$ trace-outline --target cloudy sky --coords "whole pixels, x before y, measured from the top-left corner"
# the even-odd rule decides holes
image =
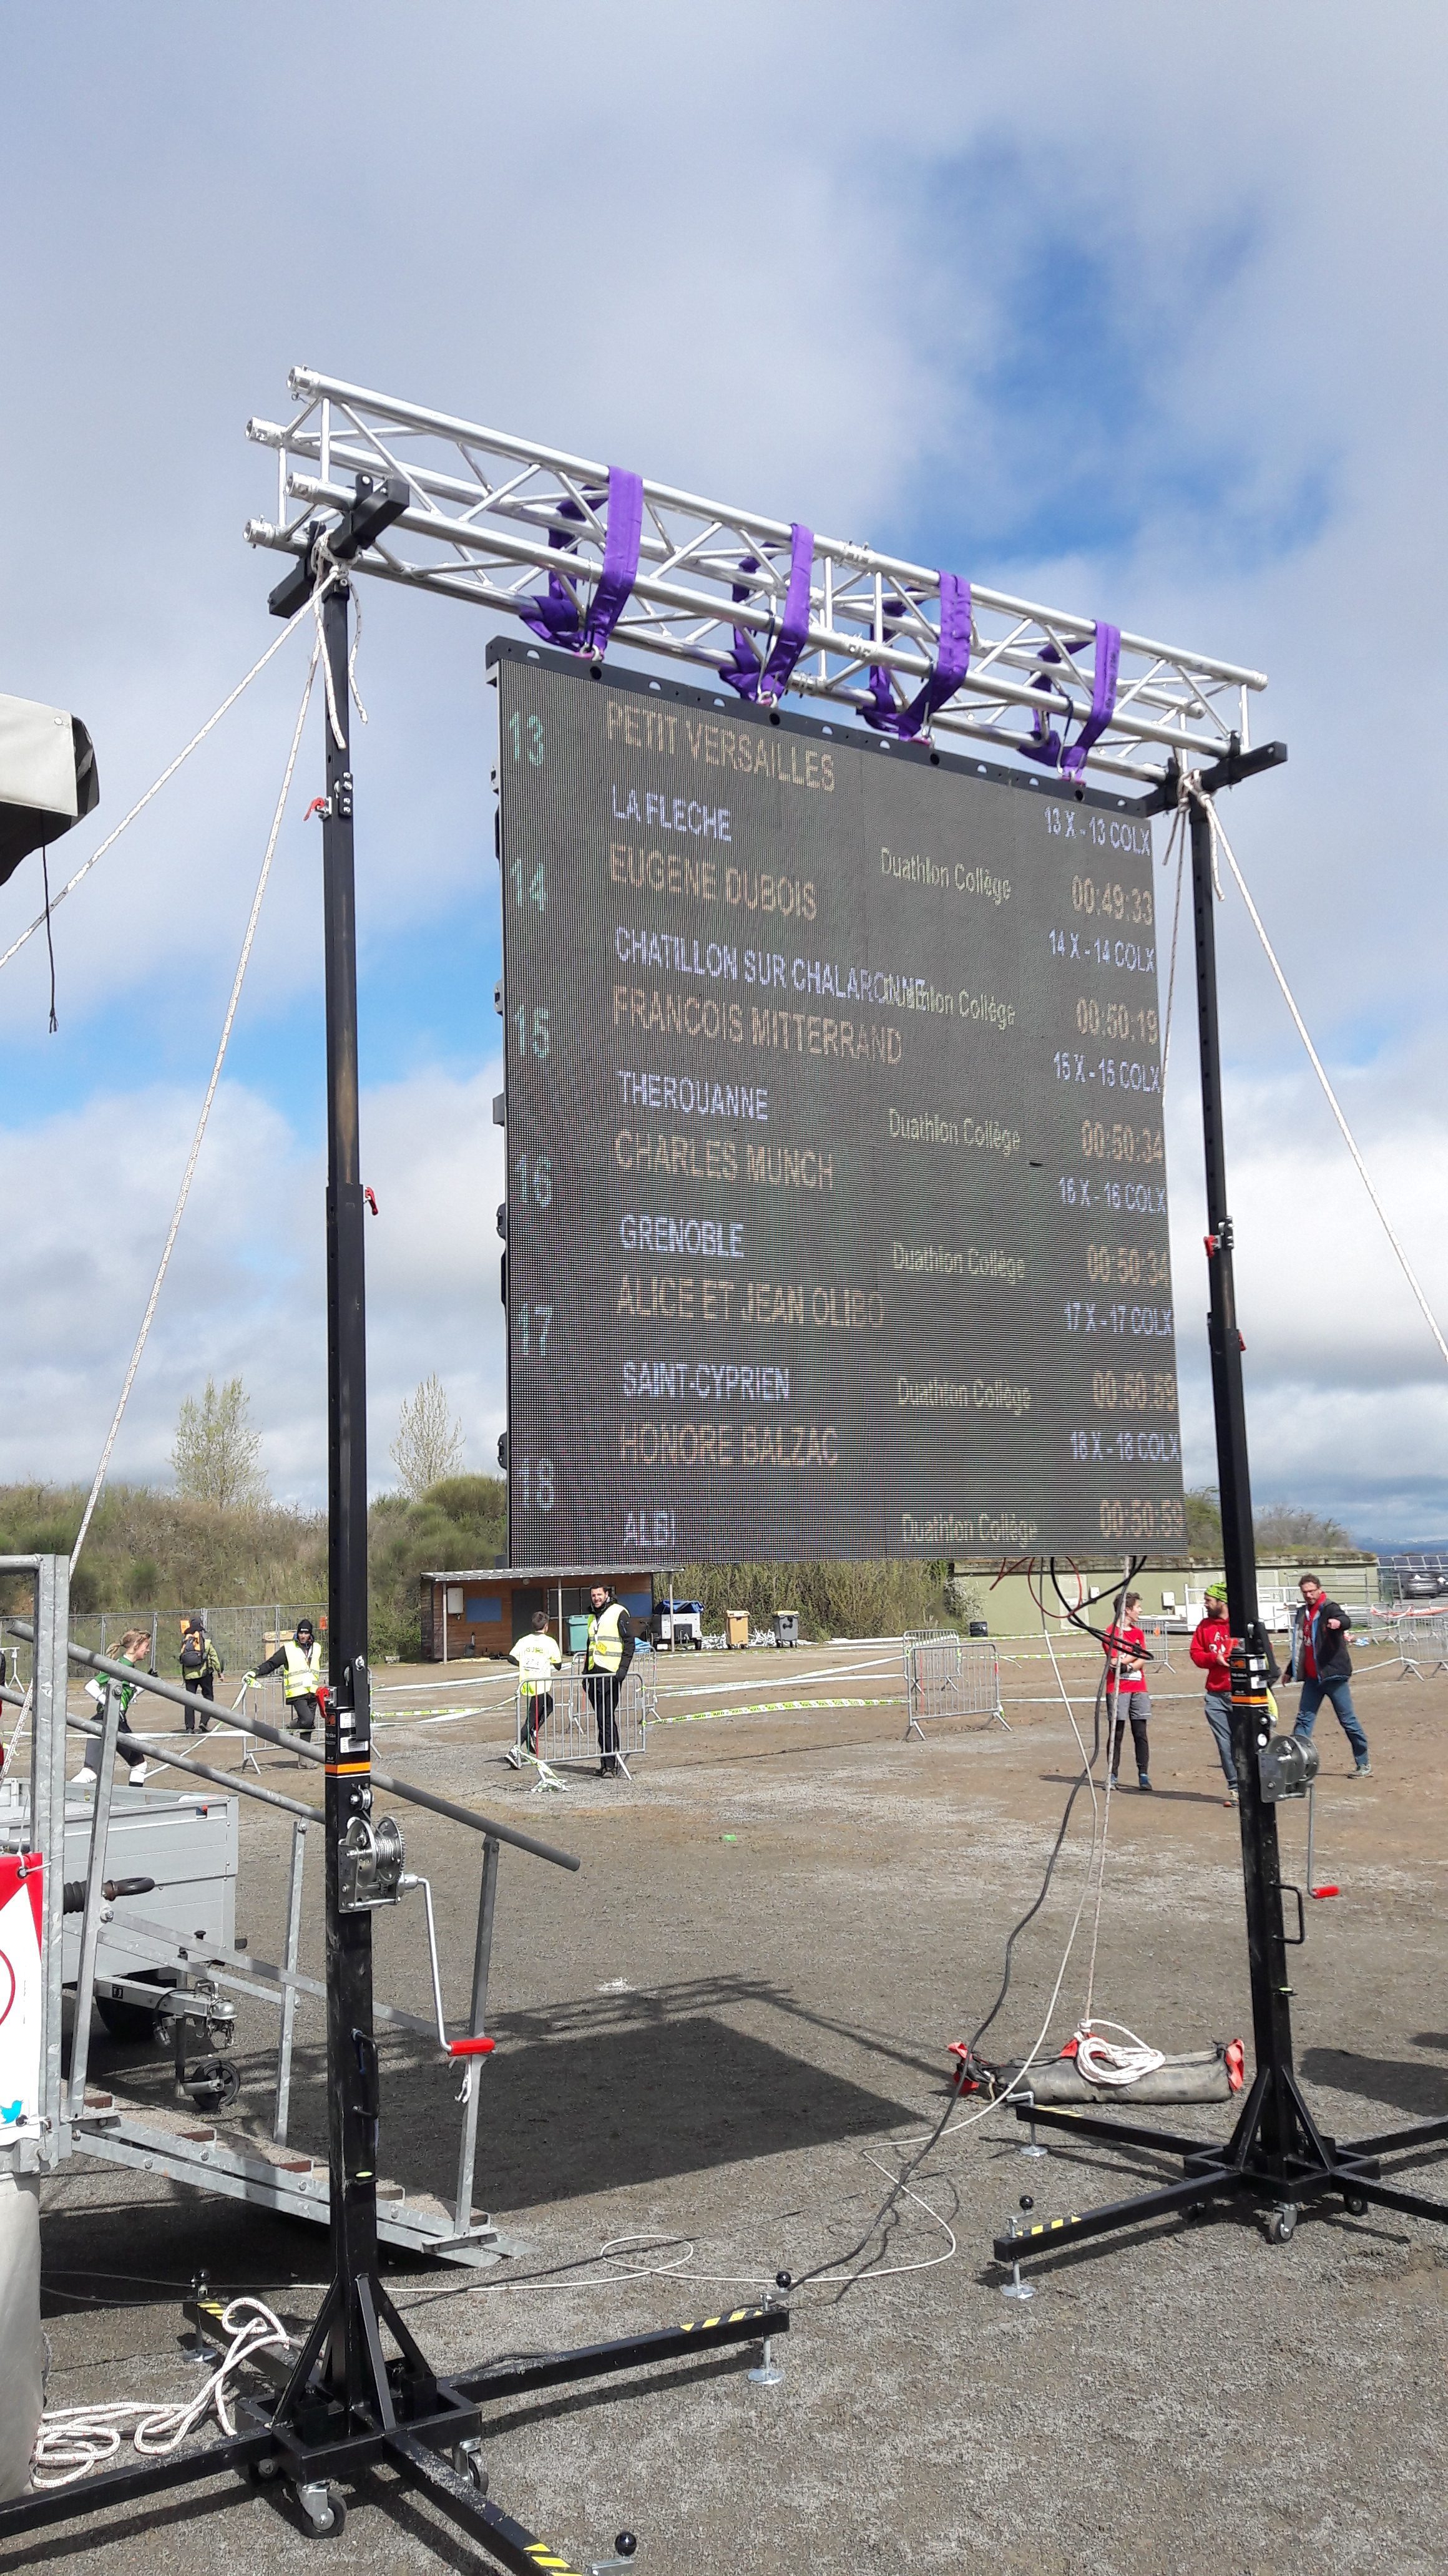
[[[6,401],[0,421],[0,687],[82,711],[99,745],[105,810],[63,846],[68,865],[117,818],[262,648],[274,563],[240,541],[275,485],[243,422],[284,413],[296,361],[879,544],[1268,670],[1258,725],[1290,741],[1290,767],[1226,801],[1228,828],[1396,1224],[1441,1315],[1448,1304],[1442,815],[1432,778],[1441,710],[1444,18],[1413,0],[1382,17],[1329,0],[1037,12],[852,0],[491,4],[67,3],[0,19]],[[0,977],[0,1194],[5,1208],[0,1476],[89,1477],[123,1373],[204,1086],[303,675],[293,646],[56,920],[60,1035],[49,1036],[43,940]],[[374,1458],[383,1484],[401,1396],[436,1367],[467,1423],[469,1464],[489,1466],[503,1412],[496,1237],[497,946],[480,613],[375,588],[365,598],[359,783],[365,1165],[384,1212],[369,1234]],[[1220,920],[1229,1119],[1257,1494],[1339,1511],[1362,1534],[1404,1539],[1448,1531],[1448,1377],[1383,1242],[1235,897]],[[276,1492],[310,1502],[324,1490],[318,850],[297,802],[289,819],[197,1188],[115,1462],[128,1476],[164,1475],[179,1400],[208,1373],[244,1375]],[[1185,1044],[1169,1102],[1189,1477],[1213,1474],[1202,1334],[1200,1148]],[[36,908],[34,860],[0,894],[0,947]]]

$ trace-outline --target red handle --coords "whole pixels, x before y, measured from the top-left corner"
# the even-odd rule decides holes
[[[478,2036],[458,2039],[448,2043],[448,2055],[454,2058],[483,2056],[493,2052],[496,2044],[491,2037]]]

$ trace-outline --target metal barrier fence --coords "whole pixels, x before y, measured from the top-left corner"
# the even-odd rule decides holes
[[[325,1648],[326,1602],[257,1604],[230,1608],[201,1608],[202,1620],[222,1662],[234,1696],[246,1671],[265,1659],[302,1618],[310,1618]],[[153,1668],[164,1677],[177,1678],[183,1618],[190,1616],[190,1609],[148,1610],[133,1612],[114,1611],[72,1614],[71,1631],[74,1641],[94,1652],[114,1654],[118,1640],[127,1628],[140,1627],[152,1635]]]
[[[571,1765],[596,1766],[602,1758],[597,1719],[580,1664],[564,1666],[557,1678],[550,1700],[531,1739],[525,1730],[536,1703],[519,1692],[516,1703],[515,1750],[520,1758],[531,1753],[548,1769]],[[615,1719],[617,1741],[614,1750],[627,1777],[630,1761],[645,1754],[648,1719],[657,1716],[657,1687],[652,1656],[630,1668],[618,1689]]]
[[[913,1734],[924,1740],[924,1724],[936,1720],[980,1717],[1010,1732],[1001,1701],[998,1646],[993,1639],[962,1638],[953,1631],[931,1630],[904,1634],[903,1645],[908,1718],[906,1741]]]
[[[1400,1660],[1399,1678],[1430,1678],[1448,1669],[1448,1612],[1438,1611],[1423,1613],[1404,1610],[1386,1621],[1386,1641],[1394,1644]]]

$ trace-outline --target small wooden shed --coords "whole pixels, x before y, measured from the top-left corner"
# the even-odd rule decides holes
[[[623,1568],[589,1566],[436,1570],[420,1576],[421,1650],[423,1659],[443,1662],[471,1656],[506,1657],[517,1637],[528,1629],[534,1613],[541,1608],[566,1655],[572,1648],[569,1622],[587,1616],[590,1589],[601,1581],[614,1590],[632,1617],[643,1623],[652,1618],[654,1606],[654,1572],[635,1565]]]

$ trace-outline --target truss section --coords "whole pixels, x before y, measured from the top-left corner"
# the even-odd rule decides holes
[[[877,551],[634,476],[622,478],[601,464],[297,367],[288,380],[297,411],[285,424],[251,419],[247,436],[277,454],[277,516],[247,522],[249,543],[301,556],[357,502],[357,478],[406,484],[407,506],[355,559],[355,569],[397,584],[475,603],[502,617],[537,619],[541,587],[585,640],[609,570],[609,524],[625,481],[641,520],[636,563],[608,647],[665,657],[768,700],[772,690],[833,703],[881,731],[970,738],[1047,770],[1080,769],[1161,788],[1171,761],[1192,770],[1249,748],[1248,697],[1267,686],[1264,674],[1120,630],[1087,616],[1048,607]],[[954,678],[968,639],[968,669]]]

